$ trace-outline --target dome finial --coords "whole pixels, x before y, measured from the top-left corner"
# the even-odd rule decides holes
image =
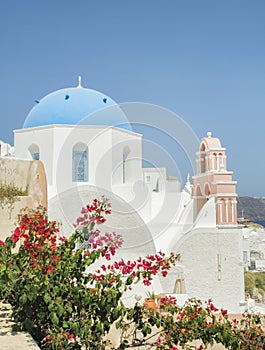
[[[77,88],[82,88],[82,78],[80,74],[78,77],[78,83]]]

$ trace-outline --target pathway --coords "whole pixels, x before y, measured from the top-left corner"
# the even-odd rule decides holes
[[[39,350],[39,348],[35,342],[29,334],[24,332],[12,332],[11,327],[12,326],[11,313],[10,305],[0,303],[0,350]]]

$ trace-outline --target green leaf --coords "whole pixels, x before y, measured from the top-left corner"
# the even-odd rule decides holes
[[[77,322],[74,322],[72,325],[72,327],[74,334],[78,334],[79,330],[79,328]]]
[[[27,296],[28,295],[24,294],[20,296],[19,301],[21,304],[26,304],[27,302]]]
[[[61,304],[57,306],[57,313],[59,316],[60,318],[64,313],[64,308]]]
[[[51,298],[49,294],[47,293],[45,293],[44,298],[45,303],[48,304],[51,300]]]
[[[67,311],[71,314],[73,311],[72,307],[70,306],[68,306],[67,309]]]
[[[54,325],[58,326],[59,322],[59,319],[56,313],[54,312],[53,311],[50,315],[51,320]]]
[[[49,304],[48,309],[50,311],[54,310],[54,302],[53,301]]]
[[[115,320],[120,316],[120,312],[119,308],[114,308],[112,315],[113,315],[113,320]]]

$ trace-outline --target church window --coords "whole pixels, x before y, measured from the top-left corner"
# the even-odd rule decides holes
[[[151,183],[151,176],[146,176],[146,183]]]
[[[212,157],[213,162],[212,166],[212,170],[218,170],[218,158],[216,153],[213,153],[213,159]]]
[[[127,146],[123,149],[123,153],[122,170],[122,181],[124,185],[127,182],[128,178],[128,157],[130,152],[130,148]]]
[[[88,150],[86,145],[80,143],[74,146],[72,153],[72,181],[75,182],[87,182],[88,180]]]
[[[206,165],[205,152],[205,145],[204,142],[201,146],[201,150],[200,148],[201,154],[201,158],[200,162],[201,160],[200,169],[200,173],[205,173],[206,169]]]
[[[40,153],[38,145],[34,144],[33,144],[29,147],[28,151],[29,150],[30,155],[33,160],[39,160],[40,158]]]
[[[224,164],[223,155],[224,154],[220,153],[218,155],[218,170],[223,170],[224,168]]]
[[[34,154],[33,152],[33,159],[35,160],[39,160],[39,152],[35,152]]]

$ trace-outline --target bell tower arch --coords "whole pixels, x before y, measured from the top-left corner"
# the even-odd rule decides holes
[[[195,212],[195,218],[196,218],[201,209],[210,197],[215,197],[216,213],[216,225],[237,225],[237,201],[236,186],[237,182],[232,179],[233,172],[227,170],[226,153],[226,149],[222,147],[220,140],[218,138],[212,137],[212,133],[208,132],[206,137],[203,138],[201,142],[199,152],[196,153],[196,174],[193,178],[194,185],[193,188],[193,196],[195,200],[195,204],[194,208]]]

